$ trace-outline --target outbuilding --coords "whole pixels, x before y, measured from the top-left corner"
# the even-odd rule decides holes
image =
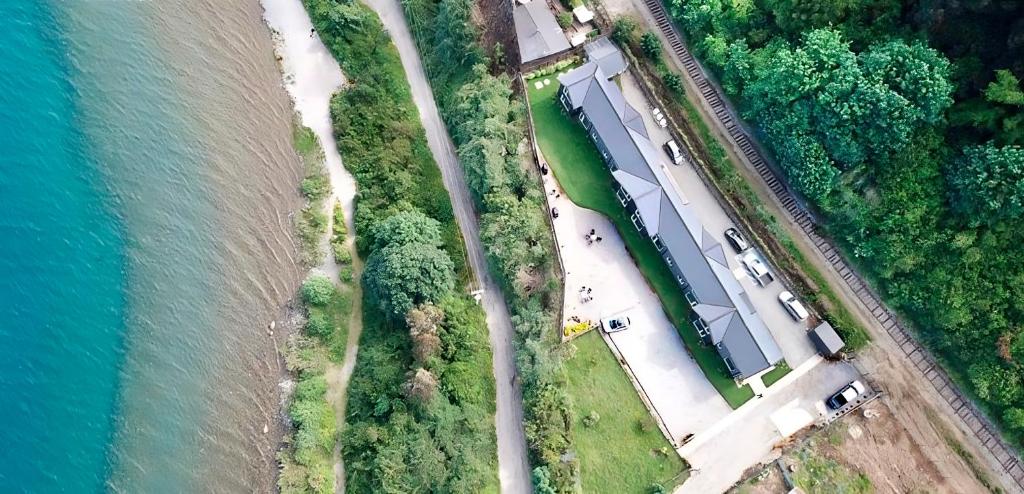
[[[809,336],[819,353],[826,358],[835,358],[844,347],[845,344],[832,326],[826,321],[825,321],[809,332]]]

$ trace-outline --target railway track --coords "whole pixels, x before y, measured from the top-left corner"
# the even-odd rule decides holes
[[[657,26],[668,42],[669,48],[679,59],[687,75],[693,82],[710,109],[742,154],[746,158],[791,219],[800,228],[868,310],[876,321],[889,335],[911,363],[933,387],[980,442],[993,456],[1019,488],[1024,489],[1024,467],[1018,454],[1001,436],[997,429],[978,407],[965,396],[927,349],[922,346],[856,271],[851,267],[831,241],[817,232],[815,219],[804,207],[800,199],[790,191],[783,179],[768,163],[745,129],[736,120],[732,111],[721,94],[721,89],[709,79],[700,64],[689,51],[659,0],[644,0]]]

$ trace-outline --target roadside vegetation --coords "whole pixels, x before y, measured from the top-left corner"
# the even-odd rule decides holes
[[[341,65],[351,84],[333,98],[331,108],[334,130],[345,165],[355,177],[359,188],[355,212],[356,246],[366,263],[363,275],[363,331],[355,369],[349,385],[342,448],[346,474],[346,491],[357,492],[498,492],[494,428],[494,381],[483,311],[462,290],[469,277],[463,244],[448,196],[428,147],[398,54],[375,13],[357,1],[307,0],[303,1],[320,36]]]
[[[696,0],[670,0],[669,9],[687,33],[691,46],[717,74],[745,117],[755,125],[790,181],[826,219],[828,230],[892,305],[905,315],[958,380],[979,400],[1019,445],[1024,437],[1024,335],[1019,301],[1024,293],[1024,265],[1019,263],[1024,206],[1024,92],[1019,81],[1024,72],[1024,46],[1012,41],[1021,35],[1022,6],[996,3],[956,4],[946,2],[914,4],[894,0],[829,4],[759,0],[745,3],[742,9]]]
[[[293,123],[293,145],[303,164],[304,176],[300,186],[300,191],[306,202],[296,219],[296,228],[301,245],[302,262],[307,267],[319,265],[324,257],[320,244],[328,226],[327,218],[324,212],[324,201],[331,191],[324,163],[324,154],[313,131],[297,122]]]
[[[327,397],[326,367],[332,362],[338,363],[343,359],[352,311],[351,278],[336,286],[327,276],[312,274],[304,281],[301,290],[301,302],[305,323],[302,329],[290,336],[285,356],[287,368],[295,377],[295,385],[286,410],[292,426],[284,438],[285,446],[278,454],[280,469],[277,483],[283,494],[333,493],[335,484],[333,451],[338,438],[335,412]],[[293,143],[305,166],[306,174],[300,189],[306,201],[297,225],[301,238],[310,233],[311,239],[302,238],[302,253],[306,262],[324,258],[319,246],[327,228],[326,218],[313,229],[316,233],[303,232],[307,217],[314,215],[324,216],[324,198],[328,195],[326,170],[323,165],[323,153],[315,136],[309,129],[296,123]],[[344,219],[332,233],[333,238],[342,244],[345,240]]]
[[[581,453],[582,492],[597,492],[646,494],[652,492],[669,492],[686,479],[686,466],[664,437],[651,414],[636,395],[635,389],[606,344],[597,332],[591,332],[572,341],[574,350],[567,360],[568,392],[572,395],[576,419],[573,428],[576,445]]]
[[[410,0],[402,2],[406,17],[415,38],[439,106],[457,148],[457,152],[480,215],[481,238],[492,272],[502,285],[515,325],[518,375],[523,389],[524,423],[537,492],[575,492],[579,481],[579,455],[573,439],[574,416],[559,338],[558,319],[562,288],[556,272],[552,235],[544,217],[546,209],[539,179],[526,156],[523,102],[512,94],[512,82],[507,75],[492,75],[489,70],[490,60],[478,44],[480,34],[471,16],[475,4],[469,0]]]
[[[614,223],[633,259],[660,299],[665,310],[687,347],[708,379],[731,406],[735,409],[754,396],[749,386],[737,387],[714,348],[703,344],[690,322],[692,309],[687,302],[674,277],[651,242],[634,228],[625,209],[614,196],[613,178],[593,145],[589,141],[584,129],[562,111],[556,96],[558,85],[554,83],[541,89],[528,88],[539,146],[567,195],[578,205],[602,213]]]

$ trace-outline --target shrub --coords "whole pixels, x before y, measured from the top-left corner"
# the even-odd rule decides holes
[[[683,94],[683,85],[681,77],[677,74],[673,72],[669,72],[664,75],[663,79],[666,86],[672,91],[678,94]]]
[[[612,39],[622,45],[630,45],[636,42],[636,34],[638,27],[638,23],[633,17],[623,16],[617,18],[613,24]]]
[[[594,427],[598,423],[600,419],[600,415],[596,411],[592,410],[589,414],[582,419],[584,426],[589,427]]]
[[[330,320],[325,314],[319,313],[312,313],[309,317],[306,323],[305,329],[308,335],[322,338],[327,338],[333,330]]]
[[[318,201],[326,197],[330,189],[329,181],[327,176],[322,174],[306,177],[301,183],[301,192],[304,197],[311,201]]]
[[[571,12],[562,12],[557,15],[557,21],[559,25],[562,29],[567,29],[572,25],[573,21],[573,16]]]
[[[308,304],[315,306],[323,306],[327,304],[335,294],[336,288],[329,278],[323,275],[315,274],[308,277],[304,282],[302,286],[302,296],[304,301]]]
[[[645,55],[650,59],[656,61],[660,58],[661,50],[661,44],[656,34],[648,31],[643,34],[640,38],[640,46]]]

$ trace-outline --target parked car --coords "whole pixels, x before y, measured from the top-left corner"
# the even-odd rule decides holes
[[[750,246],[736,228],[730,228],[723,232],[728,242],[737,253],[741,253],[749,248]]]
[[[748,273],[762,287],[766,286],[772,282],[774,278],[764,263],[755,252],[750,252],[741,258],[741,262]]]
[[[799,300],[789,291],[782,291],[778,298],[781,304],[786,310],[795,320],[800,321],[804,320],[809,316],[808,312]]]
[[[859,396],[865,393],[866,388],[864,386],[859,380],[855,380],[838,391],[826,400],[827,406],[833,410],[837,410],[848,404]]]
[[[679,147],[674,140],[670,139],[663,146],[666,152],[670,158],[673,164],[677,165],[681,165],[683,162],[683,156],[681,151]]]
[[[606,333],[616,332],[625,330],[630,327],[630,319],[625,316],[618,316],[618,317],[602,319],[601,323]]]

